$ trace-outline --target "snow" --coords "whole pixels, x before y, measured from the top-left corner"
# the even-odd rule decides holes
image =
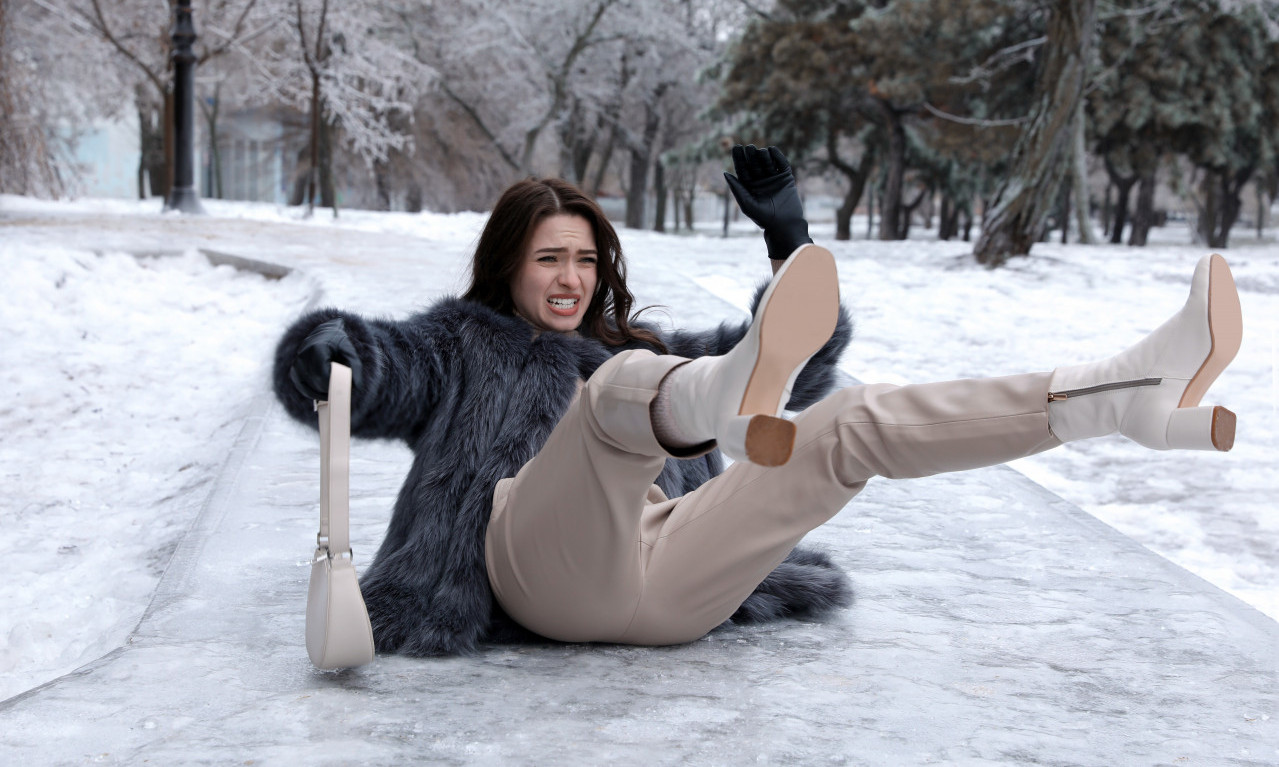
[[[0,196],[0,324],[5,340],[0,380],[10,394],[0,411],[0,451],[6,490],[0,502],[0,555],[14,575],[0,583],[0,700],[61,675],[121,645],[142,614],[170,553],[197,513],[253,399],[266,390],[273,343],[323,281],[330,300],[369,313],[401,315],[438,293],[457,290],[483,214],[318,213],[311,220],[272,205],[204,201],[212,216],[197,222],[156,214],[157,204],[115,200],[56,202]],[[1202,246],[1189,245],[1185,228],[1162,228],[1150,248],[1038,244],[1032,256],[992,272],[972,263],[966,243],[936,241],[924,230],[908,242],[830,242],[831,226],[817,223],[813,235],[837,254],[844,298],[852,305],[857,331],[842,367],[858,380],[903,383],[1040,370],[1111,355],[1142,337],[1181,305]],[[1245,319],[1244,347],[1205,401],[1228,406],[1239,415],[1239,438],[1230,454],[1151,452],[1116,437],[1068,446],[1016,463],[1015,468],[1156,552],[1234,594],[1273,618],[1279,618],[1279,523],[1275,512],[1279,434],[1279,246],[1240,229],[1227,256],[1239,284]],[[748,225],[737,225],[731,238],[622,232],[639,305],[662,304],[668,315],[692,326],[742,315],[752,289],[767,270],[762,244]],[[346,289],[333,274],[406,247],[436,256],[400,255],[414,279],[386,280],[375,295]],[[278,261],[299,270],[281,281],[210,264],[195,247]],[[137,258],[162,251],[182,255]]]

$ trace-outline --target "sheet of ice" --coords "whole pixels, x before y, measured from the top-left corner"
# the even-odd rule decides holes
[[[0,555],[24,576],[0,584],[0,698],[65,672],[115,646],[138,619],[170,550],[195,510],[235,431],[237,408],[266,385],[266,366],[279,331],[310,294],[308,279],[274,281],[210,266],[197,256],[137,261],[120,253],[182,251],[196,246],[280,262],[326,278],[327,301],[371,314],[402,316],[442,292],[458,291],[483,215],[387,214],[345,210],[336,221],[324,211],[310,219],[274,206],[206,201],[211,217],[196,219],[159,215],[153,202],[94,200],[54,203],[0,196],[0,258],[8,277],[0,288],[0,327],[7,335],[0,379],[15,394],[0,412],[6,495],[0,502]],[[1183,301],[1191,269],[1205,249],[1185,244],[1185,229],[1156,230],[1163,239],[1147,249],[1038,245],[1033,256],[992,273],[971,263],[965,243],[938,243],[925,231],[909,242],[832,242],[820,224],[813,233],[838,255],[843,294],[853,307],[858,333],[842,366],[858,380],[900,383],[1041,369],[1113,354],[1155,327]],[[1143,544],[1279,618],[1279,525],[1275,513],[1279,435],[1276,329],[1279,325],[1279,246],[1238,238],[1227,255],[1241,287],[1247,332],[1240,356],[1210,394],[1240,414],[1240,439],[1230,455],[1152,453],[1112,438],[1018,462],[1018,468]],[[638,305],[663,304],[670,319],[692,327],[745,316],[746,301],[768,268],[757,234],[738,224],[731,239],[623,232]],[[385,280],[342,279],[352,269],[376,270]],[[723,299],[707,303],[704,289]]]

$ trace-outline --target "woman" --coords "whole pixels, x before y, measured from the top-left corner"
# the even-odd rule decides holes
[[[1238,349],[1242,321],[1228,268],[1216,255],[1200,263],[1184,310],[1134,348],[1103,362],[1030,375],[914,386],[854,386],[823,398],[849,334],[831,254],[811,244],[789,166],[775,149],[736,148],[730,187],[746,213],[763,227],[775,271],[748,325],[662,335],[630,320],[631,299],[616,234],[593,202],[562,181],[525,181],[509,189],[497,204],[477,247],[470,290],[403,322],[371,321],[327,309],[304,317],[289,330],[276,353],[276,392],[293,415],[310,422],[310,399],[324,397],[330,360],[344,361],[353,369],[352,431],[358,435],[404,438],[416,454],[382,546],[362,582],[379,651],[431,654],[469,650],[481,639],[510,636],[517,625],[549,639],[660,645],[694,640],[731,616],[816,612],[849,601],[845,582],[823,557],[794,550],[803,535],[836,514],[871,476],[910,477],[1000,463],[1077,439],[1118,431],[1148,446],[1230,449],[1234,417],[1222,408],[1194,407]],[[713,450],[717,446],[738,460],[723,473]],[[780,411],[810,406],[791,422]]]

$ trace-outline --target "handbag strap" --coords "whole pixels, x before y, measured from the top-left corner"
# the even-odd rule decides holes
[[[316,409],[319,414],[319,428],[321,444],[321,485],[320,526],[316,546],[332,557],[350,553],[349,516],[350,424],[351,369],[336,362],[331,365],[328,401],[316,401]]]

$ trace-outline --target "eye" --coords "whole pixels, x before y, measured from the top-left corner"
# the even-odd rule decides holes
[[[593,256],[585,256],[580,259],[581,263],[592,266],[596,265],[598,261],[597,257]]]
[[[537,258],[537,262],[542,263],[555,263],[559,259],[554,255],[549,254],[547,255],[543,255]]]

